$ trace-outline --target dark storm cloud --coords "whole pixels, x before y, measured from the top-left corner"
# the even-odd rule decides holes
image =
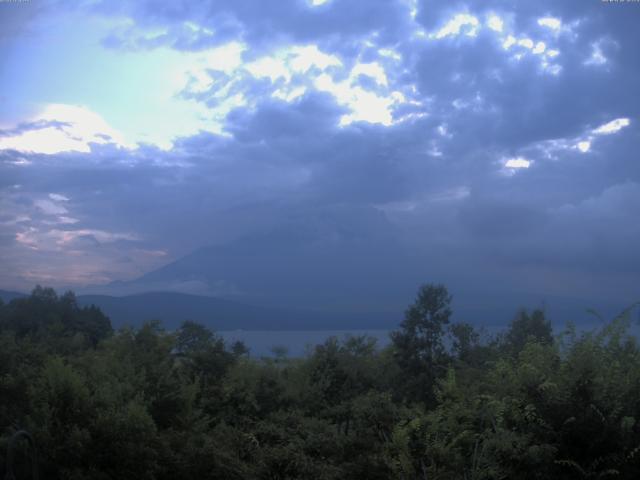
[[[198,2],[178,1],[169,3],[158,0],[147,0],[139,2],[97,2],[93,7],[97,12],[132,16],[141,27],[173,26],[185,22],[194,22],[199,26],[208,30],[193,34],[197,38],[185,42],[183,33],[179,30],[166,36],[159,37],[160,42],[182,49],[200,49],[204,44],[210,46],[213,39],[226,40],[229,32],[241,32],[241,38],[255,48],[260,49],[272,44],[295,42],[325,42],[344,47],[364,36],[375,35],[376,41],[382,44],[393,43],[405,32],[409,22],[407,5],[400,3],[391,4],[386,0],[371,0],[364,9],[360,0],[348,0],[334,1],[312,8],[310,3],[303,0],[266,0],[259,2],[248,0],[231,0]]]
[[[609,118],[638,117],[640,105],[637,95],[630,99],[629,94],[640,79],[638,68],[629,71],[623,66],[627,59],[614,57],[610,59],[609,69],[589,67],[583,64],[592,47],[585,48],[582,55],[572,54],[577,45],[560,46],[562,73],[556,76],[540,72],[539,60],[530,54],[519,62],[512,61],[494,40],[481,35],[477,41],[466,40],[461,44],[451,41],[441,45],[427,44],[418,55],[415,67],[417,84],[425,95],[432,94],[436,96],[436,106],[455,131],[464,136],[456,145],[464,149],[474,142],[479,145],[488,143],[512,149],[527,143],[548,139],[575,136],[590,125],[606,122]],[[477,103],[476,111],[466,111],[461,116],[450,106],[457,98],[467,103]],[[628,44],[623,49],[630,50],[632,45]]]

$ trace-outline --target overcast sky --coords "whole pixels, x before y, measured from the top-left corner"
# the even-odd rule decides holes
[[[76,287],[131,280],[206,246],[244,244],[256,251],[273,248],[274,232],[286,232],[284,242],[324,245],[347,244],[332,260],[341,266],[356,248],[372,262],[399,262],[391,278],[381,278],[376,287],[404,285],[433,281],[471,290],[633,301],[640,295],[640,3],[585,0],[455,2],[423,0],[134,0],[56,1],[0,2],[0,288],[27,290],[38,284]],[[198,293],[217,294],[217,287],[241,291],[247,286],[216,277],[210,284],[196,286]],[[361,270],[365,286],[373,271]],[[359,269],[348,278],[358,282]]]

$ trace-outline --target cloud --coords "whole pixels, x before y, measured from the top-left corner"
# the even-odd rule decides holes
[[[542,17],[537,20],[538,25],[548,28],[552,30],[557,30],[561,29],[562,25],[562,21],[560,19],[552,17]]]
[[[0,138],[0,253],[8,265],[0,286],[27,285],[37,280],[72,285],[133,279],[201,248],[219,248],[238,256],[250,250],[267,264],[270,253],[295,251],[301,266],[321,278],[346,272],[340,292],[326,291],[327,302],[347,302],[348,286],[362,282],[358,303],[374,291],[381,304],[399,306],[418,282],[441,279],[455,287],[627,298],[638,281],[638,232],[632,215],[639,202],[640,167],[634,154],[638,149],[640,61],[632,46],[638,44],[638,30],[627,11],[593,2],[489,2],[381,1],[335,0],[315,5],[305,1],[269,1],[165,2],[145,0],[138,2],[92,2],[66,10],[103,26],[92,51],[128,68],[117,74],[122,90],[117,96],[133,104],[131,125],[122,121],[128,106],[115,103],[50,98],[39,113],[4,120]],[[226,277],[183,275],[171,284],[205,293],[259,291],[259,282],[233,276],[231,266]],[[135,64],[153,66],[153,74],[138,76]]]
[[[497,32],[502,32],[504,27],[504,23],[502,19],[498,16],[494,14],[491,14],[488,18],[486,22],[488,27]]]
[[[593,133],[597,135],[606,135],[618,132],[623,128],[630,125],[630,120],[627,118],[619,118],[602,125],[594,130]]]
[[[448,36],[459,35],[464,27],[464,34],[468,36],[473,36],[477,35],[477,29],[480,24],[479,20],[475,16],[464,13],[456,15],[437,31],[431,34],[431,37],[437,39],[441,39]]]
[[[53,154],[70,151],[83,152],[90,152],[92,143],[102,144],[111,143],[121,146],[127,146],[121,134],[112,128],[97,114],[83,107],[63,104],[49,104],[38,114],[32,119],[4,132],[0,137],[0,150],[7,149],[15,150],[19,152]]]
[[[53,202],[49,200],[43,199],[45,200],[37,200],[34,205],[39,208],[43,213],[50,215],[59,215],[68,213],[68,210],[62,206]]]
[[[530,167],[531,162],[528,160],[521,157],[516,157],[518,158],[513,158],[505,160],[505,167],[513,169],[528,168]]]
[[[69,198],[63,195],[55,193],[50,193],[49,196],[50,199],[55,201],[62,202],[68,202],[69,200]]]

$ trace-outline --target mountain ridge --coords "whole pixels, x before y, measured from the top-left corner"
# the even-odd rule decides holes
[[[160,320],[165,328],[172,330],[178,328],[184,320],[196,321],[214,330],[320,330],[379,328],[385,329],[395,327],[397,320],[393,314],[375,312],[365,313],[353,313],[343,312],[331,313],[308,310],[255,306],[224,299],[176,292],[147,292],[121,296],[89,294],[76,296],[79,306],[96,305],[109,317],[115,329],[127,325],[136,327],[149,320]],[[15,298],[27,297],[27,294],[0,290],[0,298],[7,302]]]

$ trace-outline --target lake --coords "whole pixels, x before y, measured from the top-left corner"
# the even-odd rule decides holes
[[[337,337],[341,340],[349,336],[360,336],[365,335],[375,338],[380,349],[390,344],[389,333],[393,330],[382,330],[370,329],[368,330],[320,330],[298,331],[279,331],[275,330],[263,331],[237,330],[216,332],[223,337],[228,344],[238,340],[242,341],[249,348],[251,357],[273,356],[273,347],[284,347],[287,351],[287,356],[294,357],[303,356],[316,345],[323,343],[331,336]],[[505,330],[507,325],[492,325],[494,326],[475,327],[484,340]],[[578,332],[592,331],[603,327],[604,323],[585,323],[577,326]],[[640,314],[637,321],[632,321],[629,330],[636,338],[640,338]],[[553,325],[554,335],[558,335],[567,326],[563,323]]]
[[[330,337],[335,336],[341,339],[351,336],[359,336],[366,335],[376,339],[378,347],[383,347],[389,344],[389,330],[340,330],[318,331],[254,331],[237,330],[233,331],[223,331],[217,332],[229,343],[240,340],[249,348],[251,357],[273,356],[272,347],[283,347],[287,349],[287,355],[291,357],[304,356],[308,349],[322,343]]]

